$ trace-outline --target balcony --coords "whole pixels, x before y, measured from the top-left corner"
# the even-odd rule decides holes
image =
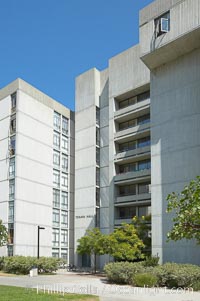
[[[139,125],[132,127],[128,128],[124,130],[119,131],[114,134],[114,139],[115,141],[125,137],[126,135],[126,137],[130,136],[135,135],[138,133],[147,132],[150,130],[150,123],[146,123],[146,124]]]
[[[144,202],[145,203],[147,202],[145,201],[150,201],[151,199],[151,193],[149,192],[140,194],[124,195],[120,195],[115,198],[115,204],[118,204],[123,203],[124,206],[126,204],[124,203],[128,203],[132,202],[136,203],[139,202],[140,204]]]
[[[134,104],[121,109],[118,109],[118,110],[114,112],[114,118],[116,119],[120,117],[123,117],[124,115],[128,116],[126,115],[132,115],[130,114],[136,113],[142,110],[149,108],[150,104],[150,98],[145,100]]]
[[[135,156],[139,156],[145,154],[150,153],[151,148],[150,146],[146,146],[144,147],[138,148],[130,150],[129,150],[115,154],[114,158],[115,162],[120,161],[126,158]]]
[[[146,169],[142,170],[135,171],[119,174],[118,174],[114,177],[114,181],[115,183],[118,182],[125,182],[133,180],[131,179],[150,177],[151,175],[151,169]]]

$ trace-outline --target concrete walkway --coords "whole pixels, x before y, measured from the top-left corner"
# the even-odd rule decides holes
[[[47,294],[48,293],[58,292],[62,294],[67,293],[74,293],[91,294],[100,296],[100,301],[112,301],[110,300],[123,301],[131,300],[134,301],[200,301],[200,293],[186,291],[180,290],[168,290],[163,288],[161,289],[157,288],[153,289],[147,288],[139,288],[128,286],[113,285],[106,282],[106,278],[98,276],[74,273],[67,272],[67,273],[61,275],[29,277],[30,276],[16,276],[12,277],[8,276],[0,276],[0,285],[6,285],[24,287],[28,290],[34,288]]]

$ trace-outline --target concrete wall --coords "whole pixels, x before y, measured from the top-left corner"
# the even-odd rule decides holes
[[[200,104],[199,100],[200,90],[199,84],[200,78],[200,72],[199,68],[200,62],[200,50],[198,49],[166,65],[156,69],[151,75],[151,117],[152,127],[151,131],[152,143],[152,220],[153,251],[155,255],[158,253],[162,261],[169,261],[199,263],[199,254],[200,248],[196,246],[193,241],[182,241],[175,243],[166,243],[166,235],[172,226],[172,216],[166,213],[166,196],[173,191],[180,192],[186,184],[200,174],[200,163],[199,159],[200,149],[200,138],[199,134],[200,122]]]

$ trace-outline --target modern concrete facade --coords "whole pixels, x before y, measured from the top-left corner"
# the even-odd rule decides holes
[[[198,0],[156,0],[140,12],[140,43],[110,59],[107,69],[102,71],[92,69],[80,75],[76,81],[76,116],[75,135],[76,139],[75,156],[75,173],[76,177],[75,190],[75,249],[77,239],[84,235],[86,229],[98,226],[105,234],[111,231],[123,221],[129,222],[134,215],[145,215],[151,212],[152,216],[152,253],[159,256],[161,262],[171,261],[182,262],[200,263],[198,254],[200,250],[193,241],[184,241],[166,243],[166,236],[172,225],[172,216],[166,213],[166,196],[173,191],[181,191],[186,184],[200,174],[200,137],[199,133],[200,123],[200,93],[199,89],[200,65],[200,4]],[[78,264],[86,264],[85,259],[75,256]],[[101,265],[109,258],[103,258]]]
[[[37,250],[38,244],[37,240],[38,226],[45,228],[39,230],[40,234],[40,256],[59,256],[73,261],[73,246],[74,242],[73,238],[74,194],[74,114],[65,107],[30,85],[19,78],[6,87],[0,90],[0,171],[0,217],[3,221],[8,229],[9,235],[9,241],[7,247],[0,248],[1,255],[16,255],[37,256]]]

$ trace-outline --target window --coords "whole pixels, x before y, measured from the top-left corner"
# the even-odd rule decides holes
[[[142,183],[138,184],[138,192],[139,194],[150,193],[150,183],[148,182],[144,183]]]
[[[8,221],[9,223],[13,223],[14,221],[14,201],[10,201],[12,202],[9,202],[8,215]]]
[[[17,97],[15,96],[17,96],[16,92],[12,94],[11,97],[11,113],[14,113],[16,110],[16,103]]]
[[[63,227],[67,227],[68,225],[68,212],[66,211],[61,211],[61,224]]]
[[[100,108],[96,107],[96,125],[100,126]]]
[[[155,28],[155,37],[157,37],[170,31],[170,13],[168,10],[168,12],[162,15],[154,20]]]
[[[129,141],[131,142],[122,143],[124,144],[119,144],[119,152],[123,152],[136,149],[136,141]]]
[[[8,226],[8,244],[13,244],[14,240],[14,224],[13,223],[9,223]]]
[[[61,249],[61,257],[62,259],[67,260],[68,258],[68,250],[66,249]]]
[[[149,215],[151,212],[151,206],[141,206],[139,207],[138,208],[138,216],[140,217]]]
[[[137,96],[137,101],[138,103],[142,101],[146,100],[150,98],[150,91],[146,91],[148,92],[145,92]]]
[[[135,215],[136,217],[136,207],[132,206],[128,207],[118,207],[117,210],[117,218],[122,219],[129,219],[134,217]]]
[[[54,151],[53,154],[53,163],[54,167],[60,168],[60,153],[56,151]]]
[[[55,112],[54,113],[54,129],[58,131],[60,131],[61,117],[61,115],[59,113]]]
[[[97,167],[96,170],[96,186],[100,186],[100,168]]]
[[[151,161],[149,160],[146,160],[138,162],[138,169],[139,171],[149,169],[151,168]]]
[[[129,98],[125,100],[119,102],[119,109],[121,109],[127,107],[136,103],[136,97],[132,97],[130,98]]]
[[[66,137],[62,137],[62,150],[67,151],[68,151],[68,138]]]
[[[64,187],[68,187],[68,175],[66,175],[62,174],[61,181],[62,186]]]
[[[59,247],[59,229],[53,229],[52,234],[52,242],[53,246],[57,247],[58,245]]]
[[[100,148],[96,147],[96,165],[98,165],[99,167],[100,163]]]
[[[57,258],[59,258],[59,249],[53,249],[52,252],[52,257]]]
[[[68,119],[63,116],[62,117],[62,133],[66,135],[68,135]]]
[[[53,207],[60,207],[60,191],[56,189],[53,189]]]
[[[11,158],[9,164],[9,177],[14,177],[15,175],[15,158]]]
[[[59,171],[53,170],[53,184],[58,187],[60,186],[60,172]]]
[[[11,117],[10,124],[10,134],[12,134],[16,132],[16,115],[15,115]]]
[[[60,213],[58,209],[53,209],[53,226],[58,227],[59,227],[60,219]]]
[[[150,137],[143,137],[145,138],[138,139],[138,148],[145,147],[146,146],[150,146]]]
[[[68,192],[66,192],[62,191],[61,198],[61,206],[63,209],[67,209],[68,207]]]
[[[55,132],[53,134],[53,144],[56,148],[60,148],[60,134]]]
[[[120,165],[119,167],[119,171],[120,175],[122,173],[132,172],[137,171],[136,163],[130,163],[128,164]]]
[[[61,247],[67,247],[68,243],[68,231],[67,230],[63,230],[62,228],[61,233]]]
[[[142,116],[137,119],[137,124],[140,125],[145,124],[150,122],[150,114],[149,114]]]
[[[7,245],[7,247],[8,257],[13,256],[13,246],[11,245]]]
[[[136,125],[136,120],[134,119],[132,120],[131,120],[121,123],[119,123],[119,129],[120,131],[123,130],[133,127],[137,126]]]
[[[127,185],[123,186],[119,186],[119,196],[135,195],[136,193],[136,185]]]
[[[100,189],[98,188],[96,188],[96,206],[99,207],[100,205]]]
[[[15,144],[16,140],[15,142],[16,137],[15,136],[11,136],[13,137],[10,137],[10,156],[16,155],[15,154]]]
[[[63,154],[62,155],[62,170],[66,172],[68,171],[68,156]]]
[[[10,180],[9,183],[9,198],[10,202],[12,200],[14,200],[15,187],[15,183],[14,180]]]
[[[96,128],[96,145],[99,146],[100,146],[100,129],[98,128]]]

